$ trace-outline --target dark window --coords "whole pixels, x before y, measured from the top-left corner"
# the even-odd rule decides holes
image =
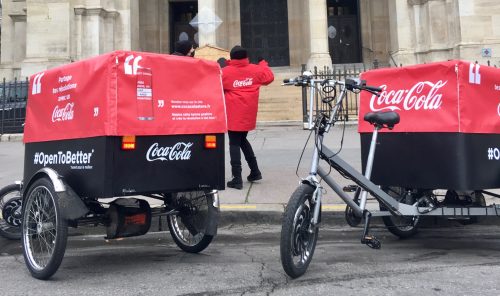
[[[197,33],[196,29],[192,27],[189,23],[196,15],[198,11],[197,1],[191,1],[187,2],[170,2],[170,52],[174,52],[174,45],[176,41],[187,38],[193,42],[195,42],[195,34]]]
[[[287,0],[240,0],[241,34],[242,46],[247,48],[251,62],[257,62],[258,58],[261,57],[267,60],[271,66],[287,66],[290,64],[288,31],[288,19]]]
[[[336,64],[343,63],[356,63],[361,61],[361,51],[359,30],[358,5],[358,0],[327,0],[328,14],[328,29],[329,51],[332,59],[332,63]]]

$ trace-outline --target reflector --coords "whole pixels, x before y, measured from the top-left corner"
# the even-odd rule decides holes
[[[128,136],[123,136],[122,139],[122,144],[121,146],[122,150],[134,150],[136,147],[136,137],[134,136],[130,136],[130,135]]]
[[[214,135],[206,135],[205,138],[205,148],[208,149],[215,149],[217,147],[216,142],[216,136]]]

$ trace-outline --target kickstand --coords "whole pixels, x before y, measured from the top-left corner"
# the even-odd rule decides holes
[[[379,249],[381,248],[381,244],[379,240],[374,236],[368,234],[369,230],[371,215],[370,211],[365,210],[363,214],[364,218],[364,226],[363,235],[361,239],[361,243],[366,245],[373,249]]]

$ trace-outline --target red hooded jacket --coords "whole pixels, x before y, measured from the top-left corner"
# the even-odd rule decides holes
[[[222,79],[226,105],[228,130],[233,131],[249,131],[255,129],[256,125],[256,120],[258,108],[259,91],[260,85],[268,85],[274,80],[274,76],[266,61],[260,61],[257,65],[249,63],[249,58],[238,60],[231,60],[227,61],[227,66],[222,69]]]

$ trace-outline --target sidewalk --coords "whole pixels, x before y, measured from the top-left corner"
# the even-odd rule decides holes
[[[254,183],[247,182],[246,177],[249,173],[248,167],[242,155],[244,186],[242,190],[228,188],[220,193],[221,211],[227,223],[239,220],[242,223],[257,223],[262,222],[281,223],[281,217],[285,207],[291,195],[300,183],[301,179],[307,177],[311,160],[314,143],[313,134],[306,148],[296,175],[297,168],[302,151],[311,131],[304,130],[302,122],[280,122],[278,123],[259,123],[256,130],[250,132],[248,138],[252,145],[264,179]],[[360,153],[360,141],[356,123],[348,123],[345,128],[344,140],[340,156],[356,168],[361,170]],[[335,217],[344,220],[345,203],[327,186],[324,196],[322,210],[327,213],[325,216]],[[330,131],[324,141],[332,151],[337,151],[340,147],[340,141],[343,125],[339,125]],[[226,181],[231,178],[231,169],[229,163],[228,142],[226,137]],[[354,184],[339,175],[336,171],[332,171],[332,175],[342,186]],[[370,202],[366,206],[370,209],[378,208],[378,203]]]
[[[300,183],[301,178],[307,177],[311,160],[314,142],[313,134],[305,147],[310,131],[304,130],[302,122],[293,121],[291,122],[271,122],[259,123],[256,130],[249,132],[248,138],[252,145],[256,155],[263,179],[254,183],[247,182],[246,177],[249,173],[248,167],[242,155],[244,185],[242,190],[227,188],[219,192],[221,208],[221,225],[235,224],[272,223],[280,224],[284,209],[291,195]],[[360,141],[356,123],[349,123],[345,125],[344,139],[340,156],[356,169],[361,170]],[[344,215],[345,203],[326,185],[323,202],[323,221],[332,221],[337,225],[345,225]],[[22,144],[22,135],[1,135],[0,140],[4,142],[19,142],[19,148],[16,143],[10,143],[3,152],[7,158],[4,164],[17,168],[15,172],[3,172],[10,178],[10,174],[15,174],[16,181],[22,173],[22,167],[13,164],[21,162],[24,151]],[[337,152],[341,146],[341,139],[344,126],[339,124],[326,135],[324,142],[332,151]],[[228,142],[226,135],[225,178],[227,182],[231,177]],[[336,171],[332,170],[330,175],[342,186],[354,184],[339,175]],[[367,202],[367,209],[372,210],[378,209],[378,202],[372,199]],[[487,205],[497,202],[495,198],[485,196]],[[299,160],[305,146],[304,154],[298,167]],[[496,189],[492,192],[500,194],[500,190]],[[151,200],[153,205],[159,201]]]
[[[256,183],[247,182],[246,177],[249,173],[248,167],[242,155],[244,186],[242,190],[227,188],[219,192],[221,207],[221,224],[238,223],[281,223],[281,217],[285,207],[291,195],[300,183],[301,178],[307,177],[309,169],[314,139],[310,138],[296,176],[297,165],[310,131],[303,129],[303,123],[298,121],[286,121],[284,122],[270,122],[258,123],[256,130],[249,132],[248,138],[252,145],[264,178]],[[0,142],[18,142],[4,145],[4,153],[12,169],[4,172],[4,181],[9,183],[11,178],[18,180],[22,177],[22,167],[14,164],[23,161],[24,148],[21,134],[9,135],[0,136]],[[340,155],[356,168],[361,169],[360,158],[359,137],[356,123],[346,124],[344,144]],[[323,210],[344,218],[345,204],[335,195],[331,189],[327,188],[323,202]],[[341,125],[333,129],[324,140],[334,152],[340,147],[340,140],[336,139],[342,135]],[[231,172],[229,156],[228,140],[226,135],[225,178],[226,183],[231,177]],[[352,183],[337,175],[334,177],[344,186]],[[153,205],[159,201],[151,200]],[[378,204],[372,204],[378,208]],[[370,202],[369,207],[373,207]]]

